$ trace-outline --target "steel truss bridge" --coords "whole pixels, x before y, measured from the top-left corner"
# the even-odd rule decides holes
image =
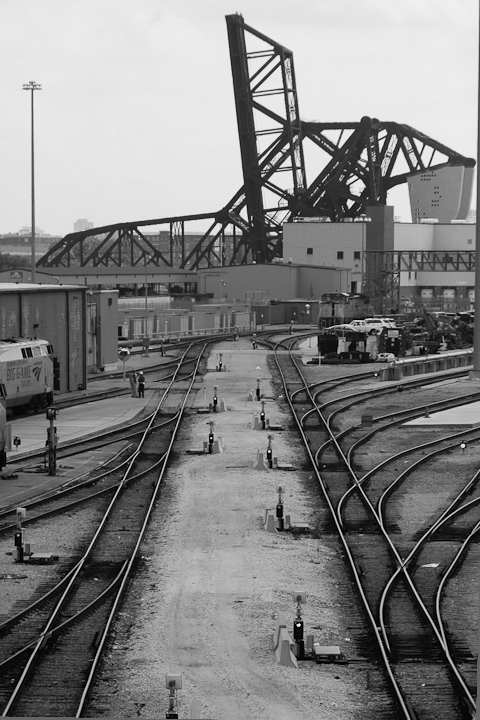
[[[119,223],[66,235],[37,262],[37,268],[71,267],[93,268],[149,265],[149,271],[158,268],[160,273],[175,268],[189,271],[255,262],[269,262],[282,255],[282,225],[296,217],[327,217],[334,221],[357,217],[366,212],[367,205],[386,205],[388,191],[407,180],[410,175],[454,165],[473,168],[475,161],[465,157],[407,125],[365,117],[358,122],[317,122],[300,120],[293,57],[293,52],[244,23],[242,14],[226,16],[243,177],[243,185],[227,203],[216,212]],[[372,290],[382,285],[384,294],[394,292],[401,268],[409,269],[413,253],[381,253],[382,257],[365,261],[375,263]],[[308,183],[305,158],[309,153],[316,156],[317,167],[313,181]],[[195,234],[189,231],[199,220],[208,222],[207,231]],[[451,266],[467,264],[466,253],[450,253],[456,259]]]

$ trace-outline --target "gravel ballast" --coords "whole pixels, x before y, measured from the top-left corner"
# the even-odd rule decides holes
[[[268,397],[272,392],[265,350],[252,351],[247,340],[218,345],[193,406],[204,407],[204,387],[211,403],[214,384],[229,408],[229,412],[205,415],[192,413],[184,424],[156,512],[145,540],[139,573],[128,591],[121,616],[91,700],[89,716],[164,717],[167,706],[166,673],[183,675],[179,717],[189,717],[190,705],[195,698],[201,702],[204,718],[223,720],[294,720],[365,718],[366,707],[370,718],[381,717],[380,707],[386,698],[365,671],[365,664],[323,665],[303,661],[297,669],[278,665],[272,647],[277,614],[284,611],[290,629],[295,616],[292,592],[304,589],[308,597],[304,609],[305,633],[313,633],[320,644],[338,645],[349,659],[349,630],[341,599],[352,593],[337,543],[330,538],[267,533],[262,527],[265,507],[276,507],[278,486],[283,486],[285,510],[295,522],[306,522],[314,526],[321,503],[297,433],[290,429],[291,417],[275,400],[267,400],[264,411],[272,424],[285,426],[284,432],[273,432],[273,454],[280,462],[293,464],[295,472],[253,470],[257,449],[266,454],[267,432],[253,430],[253,412],[260,413],[260,403],[247,401],[260,376],[262,393]],[[185,454],[187,449],[200,449],[208,436],[210,419],[215,419],[215,437],[222,437],[224,454],[195,456]],[[214,372],[217,351],[222,353],[227,372]]]

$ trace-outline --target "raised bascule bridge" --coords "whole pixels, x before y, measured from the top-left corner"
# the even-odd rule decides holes
[[[475,161],[460,154],[408,125],[366,117],[356,122],[321,122],[301,120],[292,51],[246,24],[241,14],[226,16],[243,177],[243,185],[224,206],[214,212],[117,223],[69,234],[51,248],[37,263],[37,268],[81,268],[86,279],[99,282],[104,272],[112,276],[119,267],[129,273],[141,272],[144,266],[155,273],[156,283],[174,277],[176,282],[188,283],[197,270],[253,263],[269,263],[282,256],[282,225],[296,218],[327,218],[334,222],[358,218],[368,213],[367,208],[386,205],[388,191],[415,175],[455,166],[469,169],[470,185]],[[368,240],[363,264],[366,269],[365,292],[370,295],[389,295],[394,302],[398,292],[400,271],[473,269],[475,252],[398,252],[383,248],[368,249]],[[199,220],[209,225],[204,233],[192,232]],[[306,157],[313,179],[308,182]]]

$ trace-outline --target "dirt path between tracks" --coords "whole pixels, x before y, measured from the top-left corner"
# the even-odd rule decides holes
[[[365,671],[357,666],[318,665],[305,661],[298,669],[278,665],[272,648],[276,614],[285,611],[290,629],[294,616],[293,591],[306,590],[307,598],[304,615],[306,633],[314,633],[317,642],[340,646],[348,656],[348,626],[341,607],[341,594],[350,592],[337,544],[323,538],[266,533],[262,521],[265,507],[276,507],[278,485],[285,487],[285,512],[292,516],[292,521],[314,523],[319,500],[297,433],[289,432],[290,417],[273,398],[265,403],[266,415],[270,422],[284,426],[286,431],[273,433],[273,453],[281,462],[294,464],[296,472],[252,470],[257,450],[266,451],[267,433],[252,429],[253,412],[259,412],[261,405],[246,398],[260,376],[262,393],[272,395],[266,351],[253,351],[245,339],[217,347],[209,365],[213,371],[217,353],[222,351],[227,373],[208,372],[193,405],[203,407],[205,386],[208,399],[213,398],[213,387],[217,385],[219,399],[224,398],[230,411],[213,415],[192,414],[183,427],[177,456],[170,469],[157,514],[152,523],[143,550],[143,562],[137,581],[130,589],[116,635],[92,699],[91,716],[163,718],[167,707],[166,672],[183,675],[179,718],[190,718],[190,705],[196,698],[202,703],[203,717],[218,720],[296,720],[364,718],[367,706],[373,719],[375,695],[366,689]],[[216,455],[189,456],[187,448],[201,448],[209,433],[208,420],[215,417],[215,438],[221,437],[225,451]]]

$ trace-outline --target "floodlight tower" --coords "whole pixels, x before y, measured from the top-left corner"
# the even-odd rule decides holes
[[[23,90],[27,90],[31,91],[31,226],[31,279],[32,283],[36,283],[36,266],[35,243],[35,190],[34,157],[34,91],[42,89],[41,85],[31,80],[29,83],[23,85]]]

